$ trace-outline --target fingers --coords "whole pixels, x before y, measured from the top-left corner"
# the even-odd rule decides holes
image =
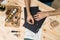
[[[34,24],[34,20],[33,18],[31,24]]]
[[[33,16],[35,17],[33,18],[38,18],[39,16],[39,14],[37,14]]]
[[[38,21],[40,20],[39,16],[35,16],[34,18],[37,22]]]
[[[37,18],[34,20],[38,21],[41,20]]]
[[[34,19],[37,21],[41,20],[39,18],[39,14],[35,14],[37,15],[34,15]]]
[[[34,24],[34,20],[32,19],[26,21],[30,24]]]
[[[35,17],[34,15],[34,19],[36,19],[40,17],[36,15]]]
[[[34,14],[34,18],[37,22],[38,21],[44,18],[44,14],[43,14],[39,12],[39,14],[38,12],[35,16]]]
[[[35,17],[40,16],[38,15],[40,14],[36,14],[36,15],[33,16]]]
[[[38,13],[33,16],[36,17],[40,15],[42,13],[40,12],[36,12]]]

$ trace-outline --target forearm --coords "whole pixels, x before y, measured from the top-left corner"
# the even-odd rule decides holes
[[[47,16],[49,16],[60,15],[60,12],[55,10],[53,11],[49,11],[47,12]]]
[[[26,9],[27,11],[27,15],[30,15],[30,4],[31,0],[25,0]]]

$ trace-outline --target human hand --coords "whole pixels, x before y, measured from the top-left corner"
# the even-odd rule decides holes
[[[28,15],[27,18],[27,22],[30,24],[34,24],[34,20],[32,16],[30,15]]]
[[[38,14],[34,15],[34,19],[38,21],[48,16],[47,12],[38,12],[36,13]]]

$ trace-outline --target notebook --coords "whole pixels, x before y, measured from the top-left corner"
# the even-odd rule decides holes
[[[24,8],[24,10],[25,22],[23,26],[28,29],[35,33],[37,33],[41,27],[41,26],[43,23],[45,19],[45,18],[42,19],[38,21],[34,20],[34,25],[29,24],[26,20],[27,19],[27,15],[26,8]],[[32,16],[36,14],[37,12],[41,12],[40,11],[38,7],[30,7],[30,11]]]

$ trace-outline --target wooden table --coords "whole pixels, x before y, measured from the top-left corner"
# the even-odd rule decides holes
[[[20,30],[21,33],[20,34],[21,36],[17,39],[18,38],[13,35],[12,39],[13,38],[13,40],[16,40],[17,39],[17,40],[23,40],[24,39],[24,34],[25,34],[25,28],[23,27],[23,24],[24,24],[25,20],[24,20],[24,11],[23,11],[25,6],[24,0],[18,0],[16,1],[16,0],[7,0],[7,4],[5,4],[9,6],[9,5],[13,5],[13,6],[20,6],[21,8],[20,28],[15,29],[17,28],[3,27],[1,26],[2,30],[4,28],[4,30],[6,30],[6,34],[5,31],[3,31],[5,33],[5,36],[7,36],[6,38],[7,38],[7,40],[8,40],[8,38],[7,37],[9,36],[9,37],[12,37],[10,35],[12,35],[12,33],[10,32],[11,30]],[[55,10],[54,8],[48,6],[36,0],[33,0],[31,1],[31,6],[38,6],[41,11],[52,11],[52,10]],[[4,12],[0,12],[0,14],[2,15],[1,17],[2,17],[2,20],[4,20],[4,16],[3,15],[4,15]],[[49,19],[49,17],[48,16],[46,20],[48,21],[47,19]],[[0,22],[2,25],[4,21],[3,22]],[[51,18],[54,18],[54,17],[51,17]],[[42,25],[44,27],[44,24]],[[7,36],[7,34],[10,34]],[[46,21],[44,23],[46,23]],[[11,38],[9,38],[10,40]],[[1,14],[2,13],[2,14]],[[3,17],[2,16],[3,16]],[[59,17],[58,18],[59,18]]]

